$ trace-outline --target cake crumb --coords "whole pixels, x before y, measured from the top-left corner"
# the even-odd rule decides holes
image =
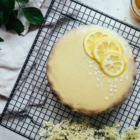
[[[100,81],[99,77],[98,79],[97,77],[97,81]]]
[[[83,55],[82,58],[85,58]]]
[[[105,100],[108,100],[108,97],[106,95]]]
[[[106,75],[103,74],[102,76],[104,77]]]
[[[90,72],[87,74],[91,75],[93,73]]]
[[[114,81],[117,82],[118,80],[116,77]]]
[[[100,86],[103,87],[103,83],[101,83]]]
[[[126,76],[126,79],[128,79],[128,76]]]
[[[123,78],[123,75],[121,75],[121,78]]]
[[[98,73],[101,73],[99,70]]]
[[[134,33],[133,31],[132,36],[134,36],[135,32]]]
[[[111,93],[113,90],[111,87],[110,89]]]
[[[112,83],[110,86],[111,87],[113,87]]]
[[[116,9],[119,10],[119,8]]]
[[[60,107],[60,104],[58,103],[55,105],[58,107]]]
[[[117,92],[116,88],[114,91],[115,92]]]
[[[93,65],[89,65],[90,69],[92,66]]]
[[[97,75],[97,72],[95,72],[95,75]]]
[[[123,81],[123,79],[120,79],[120,81]]]
[[[110,83],[110,80],[108,80],[108,83]]]
[[[96,70],[97,70],[97,67],[93,68]]]
[[[81,67],[84,68],[84,66]]]
[[[95,62],[89,61],[89,64],[91,64]]]
[[[98,87],[99,87],[99,84],[95,85]]]
[[[124,21],[126,21],[126,18],[128,17],[124,17]]]
[[[116,85],[114,85],[114,88],[116,88]]]
[[[113,95],[114,94],[110,94],[111,98]]]

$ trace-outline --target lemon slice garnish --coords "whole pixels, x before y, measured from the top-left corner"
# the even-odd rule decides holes
[[[105,73],[108,75],[113,76],[117,76],[124,72],[124,71],[126,67],[126,62],[124,56],[119,52],[111,51],[113,52],[106,52],[102,57],[100,62],[100,66],[101,68],[104,72]]]
[[[116,51],[122,53],[123,53],[122,45],[116,38],[110,37],[105,37],[101,38],[94,44],[93,49],[93,55],[98,62],[100,62],[101,57],[107,52],[110,51]]]
[[[93,53],[92,55],[93,46],[97,40],[103,37],[109,37],[107,36],[111,37],[111,34],[103,30],[99,29],[98,30],[94,30],[88,33],[84,38],[83,44],[85,52],[88,53],[86,54],[92,58],[94,58]]]

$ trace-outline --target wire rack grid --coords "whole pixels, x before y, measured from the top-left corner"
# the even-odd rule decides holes
[[[39,129],[43,122],[44,121],[53,121],[55,124],[66,118],[71,118],[76,121],[83,115],[73,112],[67,108],[62,105],[54,96],[50,89],[49,85],[47,84],[46,69],[47,59],[52,48],[55,42],[64,34],[68,31],[72,29],[81,25],[90,24],[97,24],[114,30],[124,37],[128,41],[132,48],[134,54],[136,58],[137,67],[139,70],[140,64],[140,50],[138,46],[140,45],[140,29],[139,29],[108,15],[90,7],[78,1],[74,0],[70,1],[66,0],[52,0],[50,4],[49,8],[46,14],[44,21],[41,26],[25,62],[21,71],[6,105],[0,118],[0,124],[5,127],[29,139],[40,139],[39,134]],[[130,96],[120,107],[106,114],[102,114],[95,116],[86,116],[91,120],[91,124],[99,128],[102,124],[109,125],[116,122],[120,122],[122,125],[120,132],[126,127],[130,125],[135,126],[139,125],[140,105],[139,107],[140,99],[139,89],[140,87],[140,80],[139,78],[140,74],[138,70],[134,87]]]

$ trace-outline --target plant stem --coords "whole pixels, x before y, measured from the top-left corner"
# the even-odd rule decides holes
[[[19,8],[20,10],[21,8],[21,7],[19,3],[17,1]]]

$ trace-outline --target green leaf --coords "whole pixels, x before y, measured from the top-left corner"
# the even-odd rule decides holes
[[[3,11],[1,11],[0,14],[0,28],[2,26],[3,20]]]
[[[19,36],[24,30],[24,26],[21,21],[17,18],[15,18],[14,25],[14,29],[18,34]]]
[[[18,10],[14,10],[14,11],[16,18],[18,14]]]
[[[0,2],[0,11],[4,10],[3,9],[1,4],[1,0]]]
[[[23,8],[22,11],[24,15],[28,21],[29,22],[32,24],[37,25],[42,23],[44,18],[43,15],[39,9],[34,7],[26,7],[28,8]]]
[[[30,1],[28,0],[15,0],[18,2],[22,4],[26,4]]]
[[[3,23],[6,24],[7,24],[7,23],[9,19],[10,15],[6,17],[4,17],[4,19]]]
[[[0,11],[2,11],[2,5],[0,3]]]
[[[1,38],[0,37],[0,42],[4,42],[5,41]]]
[[[14,12],[10,15],[8,22],[5,24],[7,30],[15,30],[18,34],[19,35],[24,31],[24,27],[22,23],[16,16]]]
[[[12,13],[5,19],[4,24],[6,25],[8,23],[9,19],[13,13]],[[14,10],[14,11],[16,18],[18,14],[18,10]],[[11,30],[10,28],[9,30]]]
[[[5,15],[9,15],[14,9],[15,4],[15,0],[0,0],[0,9],[3,10],[4,14]]]
[[[13,12],[15,4],[15,0],[0,0],[0,11],[3,11],[3,16],[4,20],[3,18],[4,22],[5,23],[8,21],[9,15]]]
[[[11,13],[9,17],[8,18],[6,23],[4,23],[6,28],[6,30],[13,30],[14,28],[12,22],[13,24],[13,20],[15,17],[14,13]]]

